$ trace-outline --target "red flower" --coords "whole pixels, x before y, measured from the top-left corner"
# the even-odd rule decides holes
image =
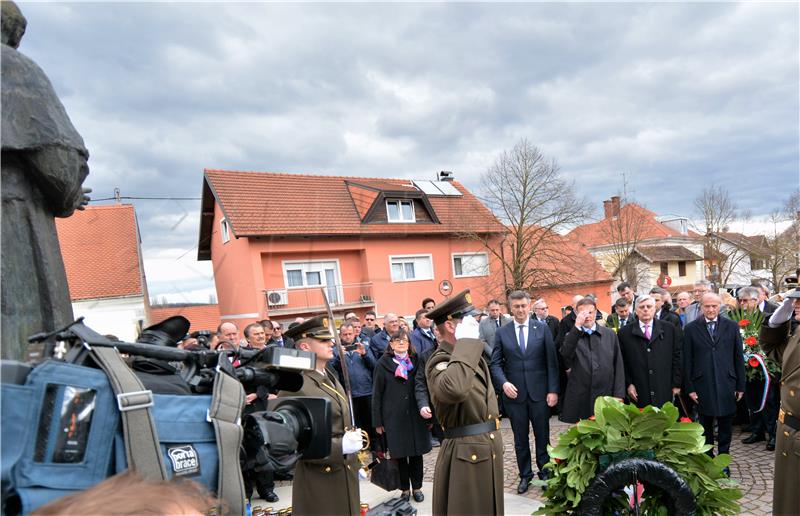
[[[554,458],[554,462],[557,464],[559,464],[563,461],[562,460],[558,458]]]
[[[751,347],[756,347],[758,343],[758,341],[756,337],[752,336],[745,338],[745,344]]]
[[[640,413],[643,413],[644,412],[644,408],[639,408]]]
[[[691,418],[686,417],[682,417],[678,420],[682,423],[691,423],[693,422]]]
[[[594,421],[596,419],[594,415],[593,415],[588,418],[590,421]]]
[[[756,368],[760,366],[760,364],[758,360],[754,357],[751,357],[748,361],[748,365],[749,365],[754,368]]]
[[[743,320],[738,321],[739,326],[743,328],[748,326],[750,323],[750,321],[746,319],[741,319]]]

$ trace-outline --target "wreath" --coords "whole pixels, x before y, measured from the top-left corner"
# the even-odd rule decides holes
[[[634,459],[642,459],[663,464],[673,471],[686,483],[695,497],[697,515],[731,515],[739,512],[737,501],[742,495],[735,481],[729,479],[723,470],[730,464],[730,456],[724,453],[712,459],[706,452],[712,447],[705,444],[702,426],[686,418],[679,418],[678,409],[671,403],[666,403],[661,409],[651,406],[640,409],[611,397],[600,397],[595,401],[594,416],[582,421],[560,434],[557,446],[549,448],[551,460],[546,466],[552,473],[548,480],[534,482],[545,487],[546,504],[533,514],[580,514],[581,500],[594,479],[617,463]],[[648,481],[644,487],[641,505],[637,507],[638,514],[666,516],[674,506],[674,494]],[[603,514],[633,514],[628,494],[618,488],[600,500]]]

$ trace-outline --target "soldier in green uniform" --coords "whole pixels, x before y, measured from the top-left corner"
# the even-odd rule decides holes
[[[800,490],[797,485],[800,474],[800,327],[791,324],[800,314],[800,288],[788,293],[782,305],[773,313],[768,322],[762,325],[760,339],[763,348],[770,356],[782,363],[782,374],[780,384],[780,406],[776,436],[773,497],[773,515],[800,515]]]
[[[362,448],[361,430],[349,428],[351,420],[349,403],[346,392],[334,375],[325,367],[333,357],[333,336],[329,330],[327,318],[320,315],[286,331],[284,336],[294,339],[298,349],[316,353],[316,370],[303,372],[303,387],[297,392],[280,391],[278,397],[304,396],[326,397],[331,400],[332,443],[330,456],[317,460],[299,460],[296,466],[292,488],[292,512],[297,515],[316,514],[356,515],[360,513],[360,507],[357,452]]]
[[[484,346],[479,337],[479,324],[472,316],[480,313],[472,304],[468,289],[439,305],[426,315],[436,324],[441,336],[439,349],[430,356],[426,366],[426,374],[431,401],[444,430],[444,436],[435,467],[432,510],[434,515],[455,514],[504,514],[503,490],[503,446],[499,426],[498,406],[487,363],[487,358],[483,356]]]

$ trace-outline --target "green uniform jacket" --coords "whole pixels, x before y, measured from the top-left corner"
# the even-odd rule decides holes
[[[776,435],[776,443],[773,496],[773,515],[800,515],[800,491],[798,481],[800,477],[800,432],[778,421]],[[780,383],[781,408],[787,414],[800,418],[800,327],[790,338],[789,333],[790,321],[776,328],[769,328],[767,324],[762,325],[761,340],[763,348],[773,356],[782,354],[782,375]]]
[[[504,513],[503,489],[503,445],[500,430],[477,435],[443,440],[435,467],[432,509],[434,515],[450,515],[473,514],[484,515]],[[425,367],[430,397],[438,418],[445,429],[491,421],[499,417],[497,403],[486,360],[482,358],[483,344],[479,339],[460,339],[454,347],[444,341],[430,357]]]
[[[302,372],[304,380],[302,388],[296,392],[280,391],[279,397],[305,396],[316,397],[325,397],[331,399],[331,430],[332,442],[330,455],[324,459],[314,460],[299,460],[296,465],[292,487],[292,503],[293,515],[333,515],[356,515],[360,513],[360,506],[358,472],[359,467],[356,454],[350,454],[345,457],[342,453],[342,439],[345,427],[350,425],[350,414],[345,391],[339,382],[330,374],[326,377],[315,371]]]

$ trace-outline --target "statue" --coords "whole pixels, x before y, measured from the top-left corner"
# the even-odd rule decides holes
[[[2,359],[24,359],[28,336],[44,331],[51,331],[69,323],[73,317],[67,281],[53,217],[67,217],[87,204],[89,190],[81,186],[88,173],[88,152],[81,137],[73,126],[46,75],[32,60],[17,51],[27,23],[16,4],[10,1],[2,1],[2,70],[2,158],[2,220],[1,249]]]

